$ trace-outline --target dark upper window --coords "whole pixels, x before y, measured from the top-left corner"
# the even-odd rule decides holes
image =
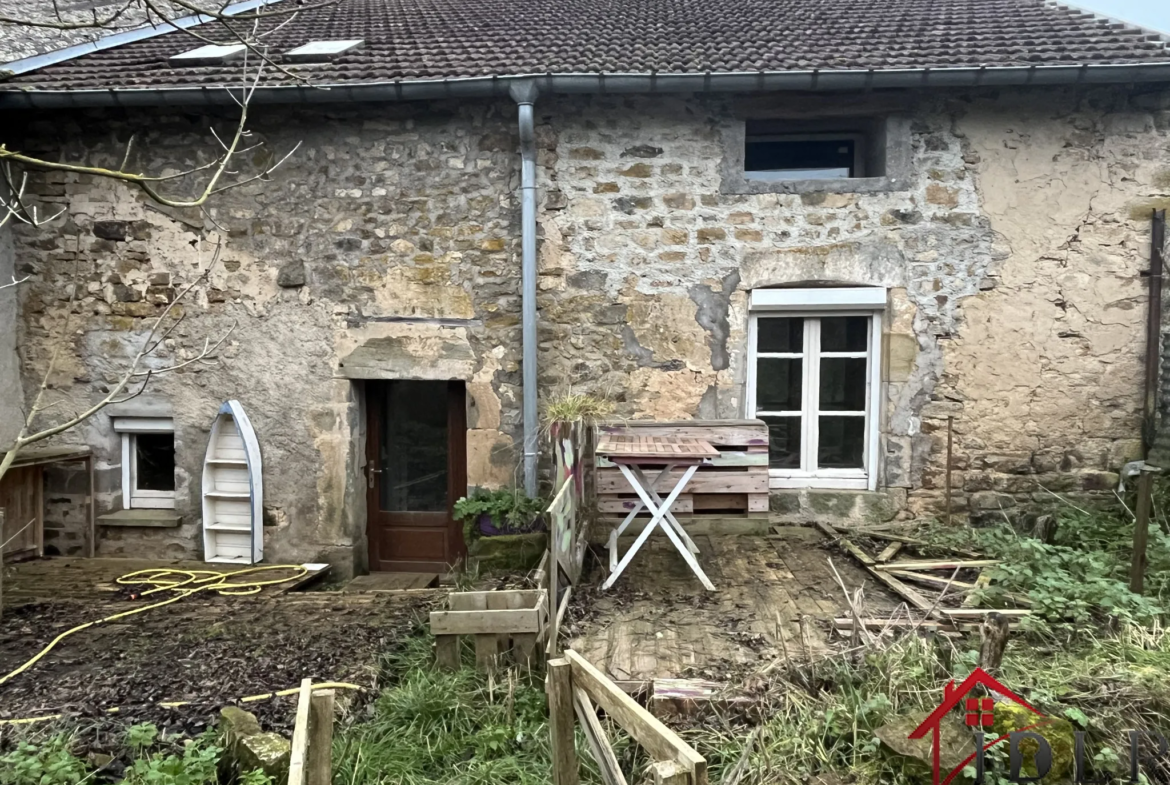
[[[859,134],[818,134],[790,135],[759,134],[745,136],[745,174],[752,179],[775,180],[839,179],[865,176],[863,156],[864,141]]]
[[[748,120],[745,124],[743,159],[743,178],[759,183],[797,181],[838,180],[881,177],[885,175],[885,135],[883,122],[870,118],[842,118],[838,120]]]

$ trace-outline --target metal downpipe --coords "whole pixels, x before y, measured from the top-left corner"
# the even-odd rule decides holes
[[[537,319],[536,296],[537,263],[536,254],[536,154],[533,103],[537,95],[537,88],[531,82],[513,86],[510,92],[518,104],[518,115],[521,155],[521,186],[522,314],[522,396],[524,488],[529,497],[537,494],[538,432],[537,389]]]

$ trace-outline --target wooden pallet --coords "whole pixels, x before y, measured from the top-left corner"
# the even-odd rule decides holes
[[[502,655],[510,651],[514,662],[523,667],[537,667],[542,663],[540,642],[547,632],[548,616],[548,595],[546,589],[463,592],[449,594],[448,610],[431,612],[430,625],[436,640],[436,662],[440,667],[457,670],[460,664],[458,635],[471,635],[475,637],[477,667],[484,670],[494,669]]]
[[[702,439],[713,445],[720,453],[711,463],[700,467],[671,510],[677,514],[692,514],[737,512],[751,515],[768,514],[768,428],[761,420],[692,420],[667,422],[643,421],[610,422],[599,425],[598,430],[603,433]],[[603,515],[625,515],[638,504],[638,498],[618,469],[601,455],[595,464],[598,511]],[[683,470],[677,469],[655,487],[663,494],[673,488]],[[655,470],[649,469],[646,475],[653,476]]]

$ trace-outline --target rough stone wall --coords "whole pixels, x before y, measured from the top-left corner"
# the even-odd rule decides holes
[[[576,97],[539,100],[541,396],[584,390],[612,397],[624,417],[742,417],[748,293],[752,288],[812,281],[881,285],[891,290],[883,325],[880,494],[776,494],[776,510],[842,516],[936,515],[942,506],[946,417],[954,416],[954,511],[1018,510],[1043,492],[1104,489],[1138,440],[1145,252],[1149,228],[1142,211],[1168,197],[1168,93],[1118,90],[882,97],[884,108],[910,119],[912,177],[893,190],[862,194],[744,195],[720,191],[724,140],[737,114],[830,111],[838,98]],[[82,277],[71,347],[54,383],[71,408],[100,396],[146,323],[223,243],[216,268],[181,307],[187,318],[166,344],[163,361],[189,356],[206,338],[233,328],[220,366],[157,378],[152,393],[170,401],[177,423],[179,530],[103,532],[98,553],[197,555],[199,480],[208,427],[223,399],[239,398],[256,426],[266,465],[266,557],[272,561],[324,559],[346,566],[365,562],[362,380],[382,378],[464,378],[469,390],[469,481],[476,486],[513,481],[520,396],[518,161],[512,104],[467,102],[324,110],[263,108],[256,130],[281,153],[300,140],[302,148],[270,182],[223,193],[205,217],[153,208],[126,187],[69,175],[44,175],[34,183],[42,198],[69,208],[56,227],[18,234],[17,271],[35,276],[22,294],[24,380],[37,379],[65,311],[75,266]],[[20,134],[50,153],[114,163],[131,128],[147,128],[136,166],[182,168],[198,161],[207,118],[196,115],[142,112],[42,116]],[[102,511],[119,507],[119,455],[108,417],[98,416],[68,437],[98,450]]]
[[[40,199],[68,208],[53,228],[19,233],[18,269],[34,277],[22,294],[25,380],[39,379],[62,324],[77,269],[77,311],[54,383],[64,401],[59,410],[75,410],[103,396],[157,314],[221,249],[211,274],[178,307],[187,318],[167,340],[158,364],[189,358],[205,341],[230,331],[219,365],[155,377],[150,395],[170,402],[175,415],[179,529],[103,529],[97,552],[195,557],[199,553],[200,480],[209,427],[224,399],[239,399],[256,427],[265,465],[266,560],[327,560],[347,566],[366,560],[361,380],[373,378],[460,378],[468,381],[469,481],[476,486],[510,483],[515,469],[511,443],[519,421],[519,285],[514,194],[518,167],[511,106],[479,105],[384,106],[366,110],[317,113],[268,109],[254,128],[282,154],[299,141],[303,146],[271,182],[225,192],[204,216],[154,207],[125,186],[68,174],[45,174],[34,181]],[[41,117],[22,132],[36,150],[93,162],[117,162],[120,140],[145,127],[133,165],[151,171],[186,169],[207,155],[205,117],[147,113],[124,116],[96,114]],[[109,416],[98,414],[65,439],[94,446],[98,455],[99,513],[120,508],[120,450]],[[67,494],[49,487],[51,525],[63,533]],[[51,530],[49,545],[69,553],[77,546]]]
[[[801,115],[808,99],[777,97],[740,104],[719,99],[601,98],[555,101],[546,140],[544,180],[553,186],[542,217],[543,383],[616,395],[626,416],[670,418],[742,415],[747,292],[755,287],[824,280],[890,287],[882,361],[887,400],[881,417],[884,499],[856,504],[856,494],[813,494],[774,494],[776,510],[799,513],[936,515],[942,508],[947,416],[954,417],[953,510],[959,515],[1017,508],[1054,491],[1098,491],[1117,483],[1113,470],[1133,455],[1138,439],[1145,285],[1139,277],[1149,233],[1144,210],[1166,198],[1169,160],[1166,92],[1066,91],[909,98],[898,111],[912,117],[912,179],[902,190],[865,194],[745,195],[721,193],[719,172],[728,118],[746,112]]]

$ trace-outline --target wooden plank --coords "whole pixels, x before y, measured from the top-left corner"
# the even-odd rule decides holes
[[[974,584],[974,589],[984,589],[989,586],[991,581],[990,572],[986,570],[981,570]],[[962,604],[965,607],[973,607],[977,601],[978,597],[974,592],[968,594]]]
[[[886,546],[878,555],[876,561],[880,563],[888,562],[895,557],[900,550],[904,547],[903,543],[895,541]]]
[[[435,635],[436,645],[436,663],[438,667],[448,670],[458,670],[460,666],[459,638],[455,635]]]
[[[332,785],[332,748],[335,696],[334,690],[328,689],[313,693],[310,701],[307,785]]]
[[[573,586],[567,586],[563,592],[560,603],[553,618],[553,623],[548,626],[548,639],[546,648],[546,652],[550,655],[556,654],[559,638],[559,633],[562,620],[567,609],[568,602],[572,591]]]
[[[520,610],[452,611],[436,611],[429,614],[432,633],[436,635],[449,635],[491,633],[539,633],[541,617],[536,607],[534,607]]]
[[[962,549],[952,548],[947,548],[905,535],[862,528],[854,528],[842,526],[834,526],[837,533],[888,541],[895,541],[910,544],[941,548],[968,558],[981,558],[982,554]]]
[[[574,687],[573,692],[575,712],[591,750],[605,785],[627,785],[626,779],[621,771],[619,763],[597,716],[596,711],[586,691],[579,687]]]
[[[982,608],[938,608],[939,612],[949,617],[972,618],[977,618],[988,614],[995,613],[1005,616],[1017,617],[1030,615],[1031,611],[1024,609],[1004,609]]]
[[[512,635],[512,656],[515,663],[518,667],[529,670],[538,668],[540,650],[538,644],[539,635],[533,633],[525,633]]]
[[[957,581],[951,581],[947,578],[944,578],[919,572],[898,570],[892,570],[887,573],[902,579],[916,582],[940,588],[948,586],[956,590],[961,589],[965,590],[973,588],[975,584]]]
[[[741,512],[746,510],[748,502],[748,495],[732,493],[709,493],[699,494],[692,494],[694,512],[701,512],[713,510],[730,510]]]
[[[691,781],[688,771],[682,765],[675,761],[659,761],[651,764],[648,768],[653,785],[688,785]]]
[[[742,447],[753,445],[768,446],[768,436],[767,424],[758,420],[749,421],[681,421],[669,422],[647,421],[626,421],[619,423],[605,423],[598,426],[599,438],[607,434],[631,434],[685,438],[700,438],[715,446]]]
[[[572,670],[569,660],[556,658],[548,663],[547,674],[547,689],[549,713],[549,728],[552,753],[553,785],[579,785],[579,769],[575,746],[573,696]]]
[[[599,512],[611,514],[617,513],[626,514],[636,506],[640,501],[636,495],[632,494],[628,496],[598,496],[597,503]],[[671,508],[671,512],[677,514],[694,512],[693,496],[687,492],[679,495]],[[646,515],[650,514],[643,507],[643,511]]]
[[[388,592],[437,587],[439,583],[439,573],[379,572],[356,577],[343,587],[342,592]]]
[[[769,455],[766,447],[750,447],[745,449],[720,451],[718,455],[710,458],[708,462],[702,465],[699,472],[728,468],[740,467],[767,468],[769,463]],[[603,455],[598,455],[595,459],[594,466],[598,469],[612,468],[618,465]]]
[[[921,561],[894,562],[876,565],[877,570],[926,570],[941,569],[970,568],[991,566],[999,564],[999,560],[982,560]]]
[[[963,626],[972,626],[939,621],[906,619],[865,618],[860,620],[861,624],[868,629],[883,629],[887,627],[891,629],[899,629],[920,627],[924,629],[956,631]],[[851,630],[855,624],[855,620],[851,616],[833,619],[834,628],[845,630]]]
[[[664,457],[688,456],[703,457],[713,457],[719,452],[702,437],[681,437],[675,434],[660,436],[653,436],[639,433],[613,434],[608,433],[600,436],[595,449],[595,453],[607,455],[611,458],[635,456]]]
[[[705,471],[701,468],[693,476],[686,488],[689,493],[728,494],[768,493],[769,476],[766,466],[758,469],[745,469],[726,471]],[[636,492],[618,469],[598,469],[596,476],[596,489],[598,494],[632,494]],[[674,469],[666,476],[659,479],[654,488],[663,496],[674,488],[686,470]],[[659,472],[650,469],[649,477],[655,477]]]
[[[309,737],[309,726],[311,695],[311,679],[306,678],[302,680],[299,694],[291,745],[289,768],[288,785],[306,785],[307,779],[307,764]]]
[[[878,569],[886,565],[876,565],[876,561],[848,539],[843,537],[837,537],[838,544],[860,562],[872,576],[920,610],[930,612],[934,607],[934,603],[930,602],[918,592],[895,577]],[[827,530],[831,536],[837,536],[827,525],[817,524],[823,530]]]
[[[486,633],[475,635],[476,666],[479,671],[492,671],[497,667],[500,650],[500,640],[497,634]]]
[[[748,494],[748,500],[747,511],[750,513],[766,513],[770,512],[770,495],[767,491],[763,493],[758,493]]]
[[[523,599],[522,608],[534,608],[541,600],[541,590],[536,589],[512,590],[478,591],[466,592],[451,592],[448,597],[448,606],[452,611],[465,610],[489,610],[488,597],[501,597],[509,595],[517,595]],[[504,600],[503,608],[513,607]]]
[[[583,688],[598,705],[657,760],[673,760],[681,764],[691,776],[694,785],[707,785],[707,768],[705,759],[660,721],[640,706],[585,659],[572,650],[565,650],[565,658],[572,667],[572,679],[574,684]]]

